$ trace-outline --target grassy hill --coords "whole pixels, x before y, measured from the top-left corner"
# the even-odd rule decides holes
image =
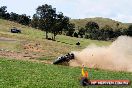
[[[54,88],[81,88],[78,78],[79,80],[81,73],[81,68],[79,67],[72,67],[48,64],[44,61],[48,61],[52,62],[57,57],[62,54],[64,54],[70,52],[74,50],[81,50],[87,46],[91,44],[95,44],[99,46],[106,46],[112,43],[110,42],[93,40],[70,37],[62,35],[57,35],[56,41],[53,41],[44,39],[45,35],[45,33],[39,30],[29,27],[18,24],[14,22],[4,20],[0,19],[0,88]],[[132,81],[132,73],[126,72],[119,72],[100,70],[91,69],[85,68],[89,71],[89,75],[90,79],[128,79]],[[22,32],[23,33],[19,34],[10,33],[10,28],[13,28],[11,27],[17,27],[19,30],[20,28]],[[97,88],[118,88],[118,86],[97,86]],[[75,43],[77,42],[80,41],[81,45],[80,47],[76,46]],[[124,86],[121,88],[131,88],[132,85],[128,86]],[[91,86],[88,88],[93,88],[96,86]]]
[[[75,24],[77,28],[78,26],[81,27],[85,27],[86,23],[90,21],[91,21],[95,22],[99,24],[100,28],[105,27],[103,26],[108,25],[114,29],[118,28],[117,27],[117,23],[119,23],[119,28],[127,28],[129,24],[125,23],[122,23],[108,18],[95,17],[97,18],[92,18],[78,19],[71,19],[71,22]]]
[[[52,59],[55,58],[60,55],[63,54],[70,52],[74,50],[79,50],[84,48],[91,44],[95,44],[99,46],[108,45],[112,42],[101,41],[85,39],[70,37],[62,35],[57,35],[56,40],[57,41],[46,40],[45,37],[45,32],[29,27],[21,25],[17,23],[0,19],[0,37],[15,39],[16,40],[15,42],[5,41],[0,41],[0,49],[4,49],[16,52],[21,52],[30,53],[34,55],[35,54],[42,58],[45,57],[51,59],[52,56]],[[15,28],[21,29],[22,33],[20,34],[10,33],[10,29],[13,27],[17,27]],[[36,49],[37,48],[41,52],[34,52],[37,50],[28,49],[24,49],[27,45],[31,46]],[[80,48],[79,46],[78,48],[75,44],[79,41],[81,44]],[[37,47],[36,48],[36,44],[38,45],[39,43],[39,47]],[[49,36],[51,35],[50,33]]]

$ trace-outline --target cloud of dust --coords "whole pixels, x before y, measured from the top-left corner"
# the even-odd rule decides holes
[[[91,45],[81,51],[76,51],[72,52],[75,54],[75,59],[71,61],[70,62],[70,66],[82,66],[82,64],[89,68],[96,68],[109,70],[120,71],[125,71],[132,72],[132,37],[125,36],[121,36],[117,38],[111,45],[107,46],[99,47],[95,45]]]

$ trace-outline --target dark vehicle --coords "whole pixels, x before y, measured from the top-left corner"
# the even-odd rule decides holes
[[[11,31],[11,33],[21,33],[21,30],[16,28],[12,28]]]
[[[73,53],[69,53],[65,55],[57,58],[53,63],[54,64],[59,64],[64,62],[68,62],[73,59],[74,59],[74,54]]]
[[[79,46],[80,44],[80,42],[78,42],[75,44]]]

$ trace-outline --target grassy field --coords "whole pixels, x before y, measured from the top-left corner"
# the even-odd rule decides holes
[[[46,64],[30,62],[21,61],[5,59],[6,58],[0,58],[0,88],[81,88],[79,81],[79,80],[81,76],[81,69],[82,68],[78,67],[58,66]],[[132,73],[121,72],[117,72],[100,70],[88,69],[86,67],[86,70],[88,70],[90,78],[91,79],[128,79],[132,81]],[[131,88],[132,85],[128,85],[130,86],[89,86],[88,88],[125,88]]]

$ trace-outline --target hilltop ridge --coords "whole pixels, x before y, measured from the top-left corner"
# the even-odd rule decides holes
[[[128,28],[128,26],[132,23],[124,23],[117,21],[113,20],[109,18],[95,17],[96,18],[91,18],[77,19],[71,19],[70,22],[75,24],[76,28],[79,26],[80,27],[85,27],[86,23],[90,21],[91,21],[95,22],[99,24],[100,28],[105,27],[103,26],[108,25],[114,29],[118,28],[117,27],[117,22],[119,25],[118,27],[121,28],[125,28],[123,29]]]

